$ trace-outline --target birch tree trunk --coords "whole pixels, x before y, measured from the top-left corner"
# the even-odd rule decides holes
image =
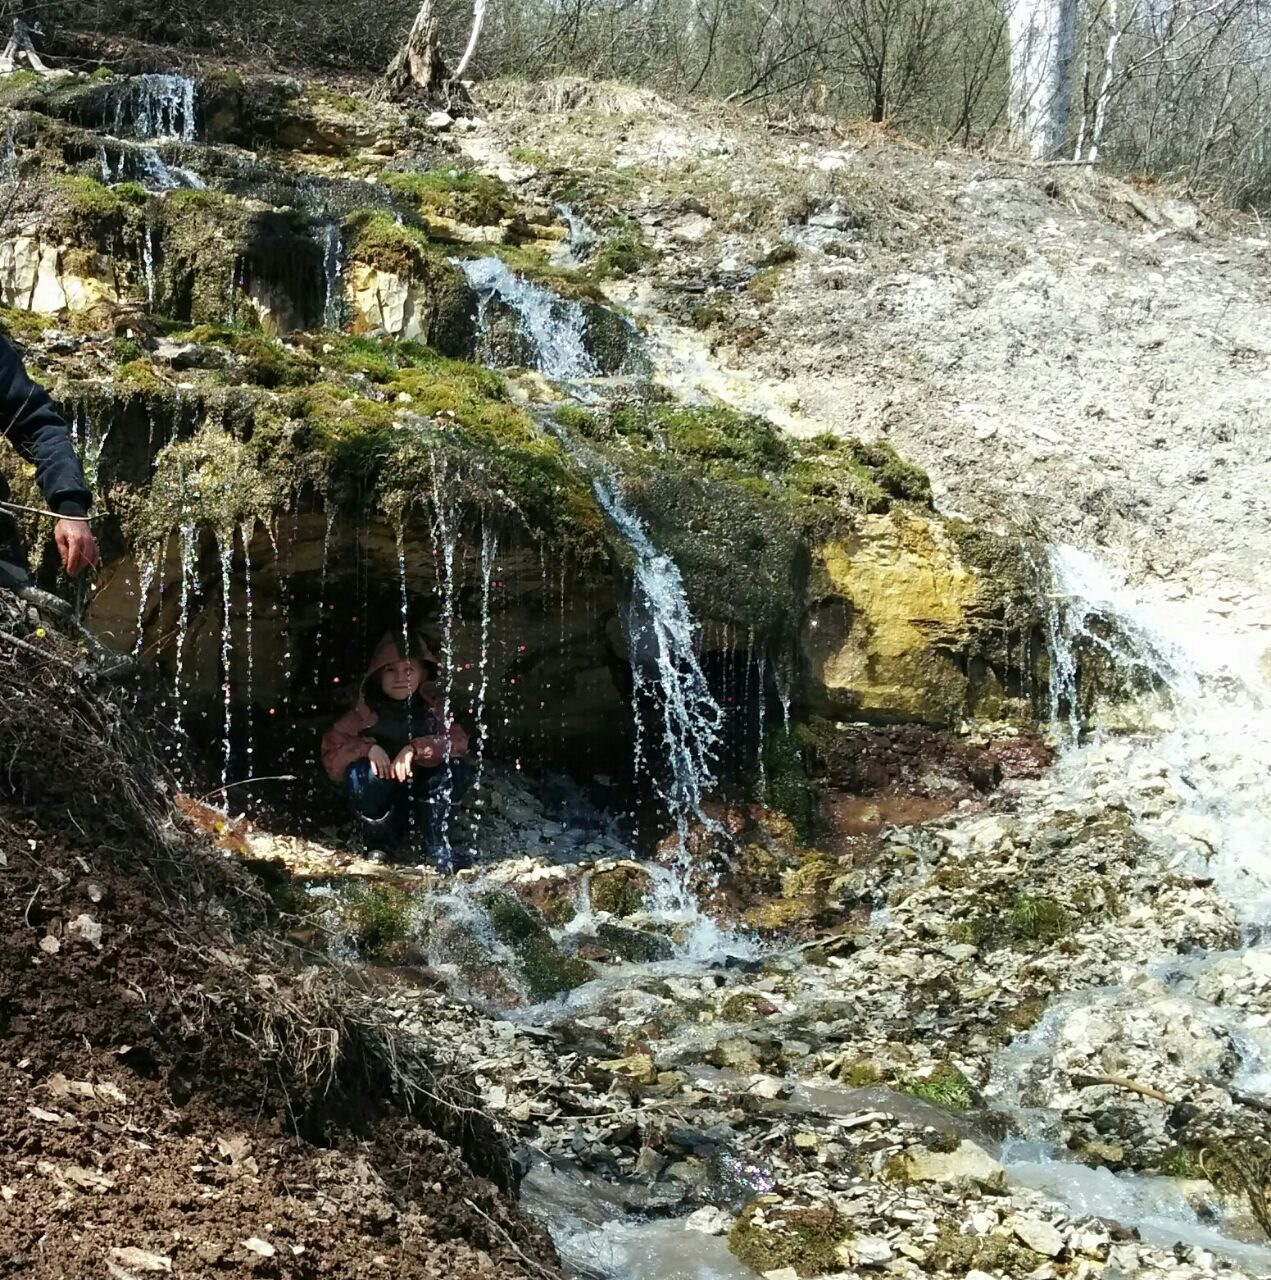
[[[453,75],[453,79],[457,81],[461,80],[467,68],[476,49],[480,36],[487,9],[487,0],[474,0],[473,13],[473,22],[467,46]]]
[[[1070,71],[1074,51],[1078,0],[1008,0],[1007,20],[1010,37],[1011,123],[1013,138],[1035,158],[1046,158],[1055,155],[1065,140],[1071,107]]]

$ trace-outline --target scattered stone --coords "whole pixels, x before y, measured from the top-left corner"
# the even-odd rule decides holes
[[[1064,1249],[1063,1238],[1057,1228],[1051,1224],[1032,1218],[1017,1217],[1012,1220],[1010,1225],[1016,1237],[1031,1250],[1048,1257],[1057,1257]]]
[[[101,949],[103,932],[101,924],[87,914],[79,914],[67,927],[67,933],[82,940],[97,949]]]
[[[110,1249],[111,1258],[120,1265],[133,1270],[156,1273],[172,1271],[172,1263],[170,1258],[164,1255],[153,1253],[133,1247]]]
[[[1003,1167],[982,1148],[973,1142],[963,1139],[953,1151],[945,1152],[933,1150],[920,1146],[909,1148],[899,1160],[899,1170],[907,1181],[947,1183],[968,1180],[981,1185],[996,1188],[1004,1184],[1005,1175]]]
[[[727,1233],[732,1224],[732,1216],[719,1207],[707,1205],[691,1214],[685,1220],[685,1229],[713,1236],[720,1236]]]
[[[434,132],[444,132],[449,130],[455,125],[455,120],[447,111],[437,110],[428,115],[424,122],[426,128]]]

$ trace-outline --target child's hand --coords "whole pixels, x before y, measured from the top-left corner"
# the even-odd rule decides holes
[[[393,763],[385,750],[380,745],[374,745],[368,754],[368,759],[373,774],[377,777],[383,779],[389,778],[393,769]]]
[[[408,780],[412,775],[413,765],[416,753],[413,746],[407,744],[393,761],[391,767],[393,777],[400,782]]]

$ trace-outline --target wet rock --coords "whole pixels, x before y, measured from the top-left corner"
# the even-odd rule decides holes
[[[684,1221],[685,1229],[715,1236],[724,1235],[729,1231],[733,1222],[733,1216],[717,1206],[706,1206],[689,1215]]]
[[[595,925],[594,936],[600,948],[614,958],[633,963],[647,963],[668,960],[674,955],[674,949],[670,940],[662,935],[649,931],[625,927],[605,921]]]
[[[645,907],[652,885],[652,880],[648,869],[635,862],[626,861],[615,864],[600,864],[592,871],[588,884],[588,900],[593,911],[607,913],[617,918],[636,914]]]
[[[957,724],[965,713],[986,719],[1029,719],[1016,708],[1013,715],[999,675],[1012,666],[998,630],[990,641],[985,628],[990,615],[1026,614],[1032,570],[1018,549],[1011,578],[1011,553],[1004,545],[991,553],[997,557],[991,576],[976,561],[989,552],[983,545],[950,537],[949,532],[913,514],[864,516],[857,538],[820,547],[815,572],[826,588],[824,595],[850,601],[848,610],[836,604],[809,613],[802,634],[802,651],[812,673],[822,714],[837,718],[888,718],[932,724]],[[957,653],[980,648],[982,638],[990,647],[988,664],[974,681]]]

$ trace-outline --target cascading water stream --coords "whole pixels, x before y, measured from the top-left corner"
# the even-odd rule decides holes
[[[1253,932],[1271,920],[1271,732],[1266,715],[1271,696],[1258,665],[1263,640],[1204,626],[1193,607],[1168,604],[1133,586],[1112,567],[1074,548],[1056,547],[1048,554],[1054,593],[1050,621],[1051,707],[1071,740],[1056,766],[1056,779],[1076,800],[1098,801],[1100,734],[1084,745],[1078,685],[1083,653],[1096,652],[1149,698],[1150,729],[1122,739],[1121,775],[1159,783],[1164,775],[1181,800],[1181,811],[1206,837],[1204,844],[1179,837],[1177,815],[1170,821],[1146,800],[1134,815],[1136,828],[1178,874],[1213,878]],[[997,1063],[989,1096],[1015,1114],[1024,1133],[1003,1152],[1008,1178],[1065,1202],[1074,1213],[1108,1217],[1139,1228],[1145,1239],[1166,1246],[1180,1240],[1266,1267],[1271,1260],[1270,1251],[1234,1240],[1201,1220],[1172,1180],[1086,1168],[1063,1159],[1049,1135],[1054,1116],[1021,1105],[1021,1080],[1052,1054],[1061,1019],[1074,1010],[1112,1005],[1125,997],[1117,988],[1072,993],[1054,1002],[1041,1024],[1006,1050]],[[1189,995],[1197,1022],[1232,1040],[1243,1058],[1237,1083],[1255,1091],[1264,1080],[1267,1033],[1248,1024],[1249,1010],[1218,1008]],[[1200,957],[1187,961],[1187,983],[1222,957]]]
[[[556,211],[565,223],[569,234],[561,247],[552,254],[553,265],[566,266],[576,266],[586,260],[599,239],[596,234],[583,218],[568,204],[560,203],[555,206]]]
[[[155,266],[152,230],[151,225],[147,222],[144,235],[143,246],[143,268],[146,285],[148,305],[153,308],[155,296]]]
[[[562,299],[548,290],[514,274],[500,259],[491,257],[458,261],[478,299],[477,325],[487,336],[487,356],[490,363],[498,363],[489,347],[488,338],[492,308],[504,307],[515,316],[519,332],[532,348],[535,368],[547,377],[566,382],[594,377],[599,370],[586,345],[586,314],[582,305],[576,301]]]
[[[120,136],[131,136],[142,139],[169,137],[192,143],[197,134],[196,89],[194,81],[188,77],[169,74],[147,74],[134,77],[116,105],[115,133]]]
[[[324,328],[334,331],[340,330],[344,324],[343,265],[343,243],[339,225],[335,223],[330,223],[325,227],[323,241],[323,252],[325,287],[323,322]]]

